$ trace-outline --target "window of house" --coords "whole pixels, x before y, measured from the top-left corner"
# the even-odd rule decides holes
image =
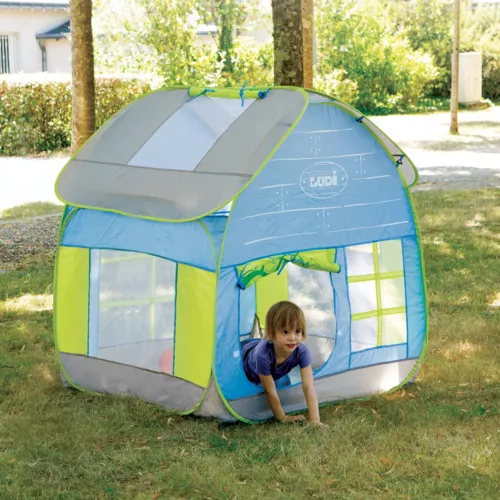
[[[16,36],[9,34],[0,34],[0,74],[14,73],[17,71],[15,62],[16,60]]]

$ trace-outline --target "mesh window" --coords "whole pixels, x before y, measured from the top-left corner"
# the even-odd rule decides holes
[[[397,278],[395,279],[389,279],[381,280],[380,284],[381,292],[382,308],[385,309],[392,308],[401,307],[405,305],[405,297],[404,278]]]
[[[357,351],[370,348],[407,342],[405,284],[402,245],[401,240],[390,240],[371,244],[355,246],[346,249],[349,277],[349,297],[351,306],[352,322],[352,339],[351,346],[353,351]]]
[[[351,343],[352,351],[359,351],[372,348],[377,347],[377,317],[370,318],[352,322],[351,335]]]
[[[369,275],[373,274],[375,271],[374,267],[373,248],[372,244],[366,244],[346,248],[346,251],[348,271],[350,276]]]
[[[288,265],[289,299],[303,309],[307,323],[307,337],[306,343],[310,350],[313,361],[312,365],[314,370],[321,368],[329,358],[333,350],[336,331],[336,321],[334,313],[334,294],[329,272],[310,270],[293,265]]]
[[[389,272],[402,271],[403,269],[403,258],[401,240],[390,240],[388,241],[379,242],[379,264],[381,273]]]
[[[383,345],[391,345],[404,343],[407,341],[406,314],[394,314],[385,316],[382,319]]]
[[[166,260],[143,254],[129,252],[102,250],[92,250],[92,266],[98,266],[98,272],[92,268],[91,279],[91,309],[95,308],[99,311],[91,310],[91,318],[97,316],[97,321],[91,321],[89,330],[90,342],[97,347],[90,354],[100,358],[156,371],[172,373],[175,306],[176,264]]]
[[[369,311],[373,311],[377,309],[377,304],[376,285],[375,281],[361,281],[363,282],[351,283],[349,286],[349,296],[351,307],[351,313],[354,314],[364,313]]]

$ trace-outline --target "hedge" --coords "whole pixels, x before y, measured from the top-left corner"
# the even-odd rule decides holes
[[[23,156],[66,149],[70,147],[71,139],[71,81],[68,75],[57,76],[45,73],[37,75],[6,75],[0,81],[0,155],[15,156]],[[122,107],[144,94],[160,86],[160,82],[151,77],[140,77],[136,75],[104,75],[96,77],[96,124],[98,128]],[[331,92],[359,107],[359,88],[358,83],[345,78],[345,72],[338,71],[326,76],[316,75],[315,87]],[[500,100],[500,54],[483,53],[483,96],[492,100]],[[371,112],[382,112],[372,104]],[[417,106],[419,112],[426,111]]]
[[[6,78],[0,81],[0,155],[29,155],[69,148],[71,141],[71,82],[69,77],[23,75],[24,76]],[[137,77],[97,76],[96,81],[96,124],[98,128],[121,108],[138,97],[153,89],[153,81]]]
[[[495,54],[486,52],[487,53],[483,53],[483,61],[482,74],[483,72],[482,91],[483,97],[496,101],[500,100],[500,53]]]

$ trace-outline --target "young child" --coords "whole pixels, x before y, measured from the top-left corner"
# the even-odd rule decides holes
[[[275,303],[268,311],[266,321],[265,339],[247,339],[242,346],[242,353],[243,365],[247,378],[253,383],[262,385],[274,415],[279,421],[286,422],[305,420],[304,415],[292,416],[287,416],[282,407],[276,388],[286,385],[290,385],[289,372],[298,365],[301,370],[302,386],[309,413],[309,420],[321,426],[317,398],[314,386],[311,356],[308,347],[301,342],[306,338],[306,327],[304,313],[296,304],[286,301]]]

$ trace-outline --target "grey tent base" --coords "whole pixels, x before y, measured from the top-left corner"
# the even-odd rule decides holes
[[[81,355],[69,354],[60,352],[61,359],[66,371],[74,384],[84,389],[88,389],[96,392],[134,396],[150,402],[154,402],[171,410],[179,412],[191,412],[203,398],[205,389],[188,381],[162,373],[149,371],[132,366]]]
[[[211,376],[210,382],[204,399],[200,406],[196,410],[194,414],[198,416],[207,417],[214,417],[227,422],[236,422],[238,419],[233,416],[227,409],[217,389],[213,376]]]
[[[188,381],[162,373],[153,372],[131,366],[80,355],[61,353],[62,362],[73,383],[82,388],[97,392],[132,396],[161,405],[170,410],[185,413],[193,412],[198,416],[215,418],[228,422],[234,422],[238,420],[227,408],[220,395],[212,376],[207,390]],[[319,404],[324,404],[366,397],[385,392],[399,385],[406,380],[420,361],[417,358],[355,369],[314,380]],[[265,395],[259,394],[253,396],[227,401],[234,413],[247,420],[264,421],[273,417]],[[290,413],[305,410],[305,401],[301,385],[300,384],[278,390],[284,411]],[[69,384],[63,372],[62,377],[64,386]]]

